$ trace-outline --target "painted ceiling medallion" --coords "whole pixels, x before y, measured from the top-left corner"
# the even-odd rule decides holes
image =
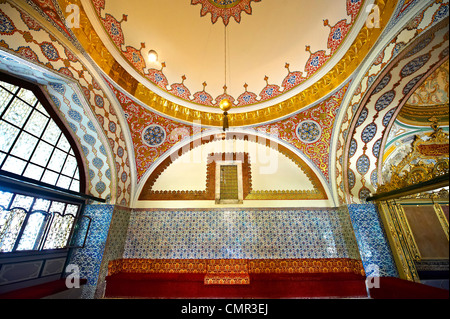
[[[228,25],[230,17],[234,18],[236,22],[240,23],[241,17],[241,12],[243,11],[250,15],[251,15],[252,11],[250,4],[251,1],[259,2],[262,0],[191,0],[191,5],[202,4],[201,16],[205,16],[207,13],[211,13],[211,21],[213,24],[216,23],[219,17],[222,19],[225,25]]]

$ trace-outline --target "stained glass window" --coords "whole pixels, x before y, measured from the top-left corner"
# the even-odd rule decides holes
[[[76,159],[69,142],[59,127],[47,112],[33,92],[15,85],[0,81],[0,170],[12,173],[62,188],[80,192],[80,177]]]

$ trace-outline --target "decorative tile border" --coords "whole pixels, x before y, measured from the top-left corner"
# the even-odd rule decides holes
[[[346,258],[321,258],[319,259],[118,259],[110,261],[108,265],[108,275],[113,275],[119,273],[180,273],[203,274],[211,273],[220,274],[225,274],[229,273],[242,275],[249,274],[274,273],[278,274],[289,273],[331,273],[340,272],[364,275],[362,260]]]

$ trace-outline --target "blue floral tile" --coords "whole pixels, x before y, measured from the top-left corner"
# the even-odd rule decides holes
[[[348,213],[333,209],[323,210],[249,210],[225,211],[221,210],[183,211],[156,211],[136,210],[131,213],[127,238],[124,251],[124,258],[147,258],[151,259],[172,258],[212,259],[223,258],[241,258],[246,259],[269,258],[354,258],[359,259],[358,249]]]
[[[387,238],[381,221],[376,206],[373,204],[352,204],[347,206],[353,226],[361,257],[362,262],[368,276],[374,270],[374,266],[377,266],[379,271],[380,276],[386,276],[399,277],[399,276]]]

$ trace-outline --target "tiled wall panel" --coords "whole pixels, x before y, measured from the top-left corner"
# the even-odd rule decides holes
[[[114,205],[88,205],[85,209],[84,216],[88,216],[92,219],[87,238],[85,248],[78,248],[74,250],[69,260],[69,264],[72,264],[78,266],[80,273],[80,277],[87,279],[87,283],[83,288],[82,298],[87,299],[93,298],[95,293],[99,276],[101,264],[105,248],[109,229],[114,208]],[[79,237],[76,241],[78,245],[84,239],[85,229],[88,225],[85,219],[79,230]]]
[[[386,276],[399,277],[394,259],[380,218],[376,206],[373,204],[350,204],[348,208],[353,226],[355,230],[355,234],[364,268],[367,275],[377,276],[377,271],[379,276]]]
[[[347,212],[336,209],[331,210],[323,209],[313,209],[309,210],[170,210],[134,210],[131,214],[123,258],[176,259],[207,259],[230,258],[260,259],[269,258],[350,258],[359,259],[359,254],[351,223]]]

